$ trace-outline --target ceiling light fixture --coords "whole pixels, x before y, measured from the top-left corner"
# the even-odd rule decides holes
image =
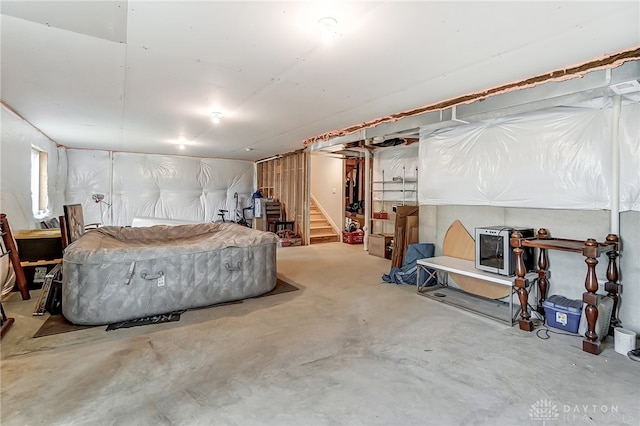
[[[211,113],[211,119],[214,124],[218,124],[222,118],[223,116],[221,112],[215,111]]]
[[[318,24],[320,28],[321,34],[322,39],[324,43],[328,43],[335,37],[336,33],[336,28],[338,23],[336,19],[332,17],[327,16],[319,19]]]
[[[245,147],[245,151],[247,152],[250,152],[254,150],[254,148],[247,147],[246,149]]]
[[[177,147],[181,150],[184,150],[185,149],[185,145],[183,144],[181,144]]]

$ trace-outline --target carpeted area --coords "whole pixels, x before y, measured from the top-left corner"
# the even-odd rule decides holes
[[[66,320],[63,315],[51,315],[38,330],[33,336],[35,338],[76,331],[97,326],[86,326],[73,324]],[[185,311],[179,311],[166,314],[120,322],[107,325],[105,331],[110,331],[125,328],[179,321],[181,313]],[[266,293],[255,298],[261,298],[298,290],[299,288],[279,278],[278,278],[274,289]],[[242,303],[244,301],[240,300],[238,301],[227,302],[195,309],[208,309],[216,307]]]

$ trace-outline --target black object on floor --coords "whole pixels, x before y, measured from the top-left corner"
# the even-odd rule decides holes
[[[636,348],[628,352],[627,354],[630,359],[636,361],[640,361],[640,348]]]
[[[136,319],[110,324],[106,327],[105,331],[110,331],[123,328],[128,328],[145,325],[162,323],[169,322],[175,322],[180,320],[180,316],[184,311],[170,313],[157,315]]]

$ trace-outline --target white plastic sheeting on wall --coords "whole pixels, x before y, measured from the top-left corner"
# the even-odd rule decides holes
[[[86,224],[92,223],[111,224],[108,217],[108,206],[104,204],[96,204],[92,198],[92,194],[103,194],[108,201],[109,192],[110,160],[110,155],[108,151],[65,149],[67,165],[67,181],[65,195],[65,204],[82,204],[84,220]],[[61,149],[59,157],[63,158]]]
[[[466,125],[421,135],[420,141],[419,190],[419,204],[438,205],[474,205],[563,209],[610,209],[611,155],[610,141],[612,114],[611,108],[558,107],[553,109]],[[640,136],[637,119],[640,114],[640,106],[636,103],[623,105],[620,121],[621,193],[620,210],[640,210]]]
[[[418,177],[417,171],[418,163],[419,145],[416,143],[409,145],[399,145],[391,147],[382,148],[378,148],[374,151],[373,174],[373,201],[379,201],[383,199],[388,200],[400,201],[405,200],[407,204],[416,204],[416,181]],[[394,181],[399,183],[384,185],[384,193],[382,191],[383,171],[384,173],[384,181],[389,182]],[[406,184],[403,193],[402,182],[403,176],[406,181],[411,181],[411,184]]]
[[[68,150],[69,178],[67,184],[67,203],[79,202],[83,204],[85,222],[96,222],[124,226],[131,225],[134,217],[145,218],[159,218],[203,222],[219,220],[219,209],[228,210],[225,220],[237,220],[242,213],[242,207],[251,205],[251,196],[253,189],[254,170],[253,163],[246,161],[144,154],[98,151]],[[95,193],[105,194],[105,203],[96,204],[90,197]],[[238,212],[237,214],[234,193],[238,193]]]
[[[619,130],[620,152],[620,210],[625,211],[629,210],[640,211],[640,103],[627,105],[623,104],[621,114]]]

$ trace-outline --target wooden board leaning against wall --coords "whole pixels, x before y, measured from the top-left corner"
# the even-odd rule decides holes
[[[295,220],[295,232],[301,235],[306,245],[308,241],[308,231],[305,219],[308,215],[307,194],[307,176],[308,172],[307,155],[306,151],[295,151],[270,160],[259,162],[257,166],[257,184],[259,189],[264,197],[271,197],[275,200],[280,201],[284,214],[288,220]]]

